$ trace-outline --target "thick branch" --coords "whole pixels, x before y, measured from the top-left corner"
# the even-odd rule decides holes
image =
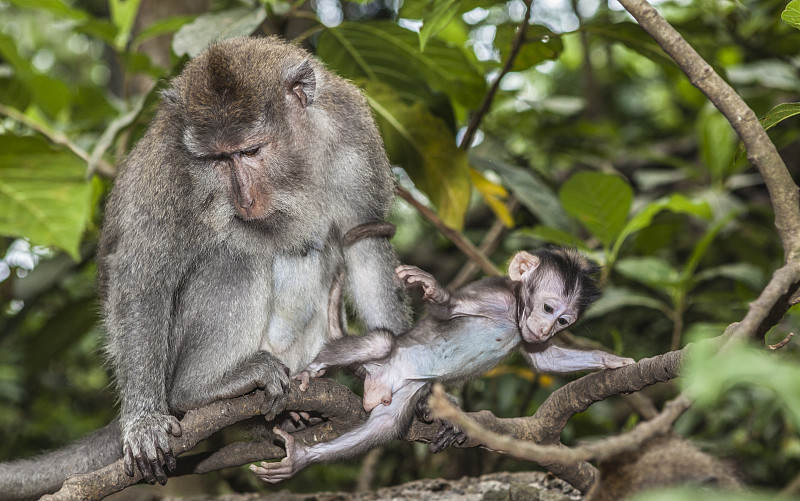
[[[263,392],[255,392],[238,398],[218,401],[187,413],[181,421],[182,437],[171,439],[171,446],[177,456],[191,450],[201,441],[221,430],[238,422],[261,414],[260,408],[264,401]],[[287,396],[286,409],[295,410],[314,409],[333,419],[338,427],[346,429],[361,423],[366,419],[361,400],[348,389],[330,380],[322,379],[314,382],[306,392],[299,391],[297,383],[292,385]],[[81,499],[86,500],[98,500],[141,481],[142,477],[138,472],[133,478],[124,474],[122,459],[93,472],[70,477],[57,493],[41,498],[48,501]],[[271,445],[268,439],[252,445],[246,444],[239,449],[232,445],[235,454],[248,451],[240,457],[231,455],[229,448],[224,455],[230,463],[224,463],[219,456],[213,455],[205,461],[188,458],[198,473],[220,468],[240,465],[255,460],[283,456],[283,449]],[[336,437],[334,433],[318,433],[326,427],[314,427],[314,438],[323,440]],[[179,464],[179,470],[185,472],[186,468]]]

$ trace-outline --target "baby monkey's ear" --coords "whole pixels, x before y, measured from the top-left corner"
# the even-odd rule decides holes
[[[509,265],[508,273],[510,278],[515,281],[521,281],[524,275],[536,269],[540,263],[540,258],[525,251],[520,251],[514,255]]]

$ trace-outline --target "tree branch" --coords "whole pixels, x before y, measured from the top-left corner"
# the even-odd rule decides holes
[[[500,276],[504,274],[473,244],[461,233],[447,226],[436,213],[415,199],[411,193],[400,186],[396,184],[395,188],[398,195],[409,203],[418,210],[423,217],[433,224],[436,228],[465,254],[471,260],[478,264],[483,271],[488,275],[493,276]]]
[[[113,178],[117,170],[110,164],[101,158],[91,159],[91,155],[69,139],[67,136],[62,133],[48,128],[32,120],[24,114],[10,106],[0,104],[0,114],[4,115],[13,120],[30,128],[43,136],[49,141],[54,144],[68,148],[70,151],[88,164],[94,165],[93,171],[105,177]]]
[[[182,437],[170,438],[170,444],[177,457],[191,450],[201,441],[219,431],[240,421],[260,415],[264,397],[263,392],[258,391],[237,398],[214,402],[201,408],[187,412],[181,421]],[[306,392],[301,392],[296,383],[291,386],[287,397],[286,410],[316,410],[331,418],[339,429],[347,429],[364,422],[366,418],[361,399],[345,387],[327,379],[321,379],[314,382]],[[138,470],[135,476],[129,477],[124,472],[123,463],[122,459],[93,472],[71,476],[60,490],[52,495],[44,496],[41,500],[54,501],[79,499],[86,500],[98,500],[141,481],[142,477]],[[179,464],[179,471],[183,473],[200,473],[226,467],[241,465],[251,461],[283,456],[283,448],[272,445],[270,439],[244,444],[233,444],[203,460],[190,457],[191,469]],[[329,440],[338,435],[331,424],[325,424],[297,433],[298,438],[308,442]]]
[[[764,179],[769,192],[775,216],[775,224],[782,242],[787,262],[800,259],[800,193],[777,150],[754,113],[729,84],[722,79],[713,69],[650,4],[643,0],[619,0],[624,7],[678,65],[688,77],[691,83],[704,93],[729,121],[746,147],[750,161],[759,171]]]
[[[531,14],[531,10],[532,0],[523,0],[526,8],[524,18],[517,29],[509,54],[509,56],[500,72],[494,80],[490,89],[485,96],[477,111],[473,113],[459,147],[464,151],[468,150],[472,143],[475,134],[483,118],[488,111],[495,96],[499,88],[499,84],[505,75],[510,72],[522,47],[525,42],[525,35],[527,31]]]

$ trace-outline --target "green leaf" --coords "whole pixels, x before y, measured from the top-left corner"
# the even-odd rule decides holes
[[[526,31],[525,40],[521,47],[512,67],[512,71],[520,71],[524,70],[548,60],[558,59],[563,51],[563,43],[560,35],[553,32],[543,25],[530,25]],[[497,27],[494,44],[503,54],[508,55],[511,49],[519,25],[509,23]]]
[[[89,14],[82,10],[70,6],[61,0],[10,0],[11,3],[19,7],[36,9],[50,13],[57,19],[67,19],[75,21],[81,21],[89,18]]]
[[[433,9],[429,16],[423,16],[423,24],[418,34],[419,40],[420,52],[424,52],[428,40],[445,28],[459,10],[460,4],[459,0],[434,0]]]
[[[662,211],[667,210],[674,212],[693,215],[707,219],[711,219],[712,215],[711,209],[707,202],[702,201],[698,202],[693,201],[680,194],[675,194],[670,197],[657,200],[648,204],[632,217],[623,228],[615,242],[611,254],[615,257],[618,253],[619,249],[628,236],[649,226],[656,215]]]
[[[781,19],[796,29],[800,29],[800,0],[792,0],[787,6],[781,15]]]
[[[33,100],[38,106],[50,116],[54,117],[63,109],[70,104],[72,97],[70,90],[65,83],[61,81],[39,73],[31,75],[27,82],[32,92]]]
[[[564,209],[579,221],[597,238],[608,248],[621,231],[624,226],[631,204],[633,192],[628,183],[618,176],[594,172],[581,172],[574,175],[562,186],[559,196]]]
[[[565,230],[570,230],[570,220],[561,205],[558,198],[548,186],[530,169],[526,169],[498,160],[483,157],[476,153],[470,152],[470,163],[481,169],[493,171],[500,175],[505,184],[518,200],[540,220],[544,226]]]
[[[666,261],[662,259],[653,257],[632,257],[619,260],[616,264],[615,270],[625,277],[646,285],[655,289],[662,290],[669,293],[680,283],[681,277],[678,271]]]
[[[783,406],[795,429],[800,429],[800,385],[795,384],[800,378],[800,366],[795,361],[779,353],[755,349],[745,343],[741,342],[726,348],[724,356],[715,356],[715,350],[709,346],[698,345],[697,353],[687,358],[685,374],[682,384],[699,407],[708,409],[715,405],[731,388],[741,386],[768,388],[775,396],[776,403]]]
[[[590,24],[585,25],[581,28],[592,34],[606,39],[612,42],[617,42],[658,64],[667,66],[674,67],[674,62],[661,48],[647,32],[642,29],[639,25],[631,22],[623,22],[612,24],[605,23],[596,25]]]
[[[700,261],[707,251],[710,245],[719,233],[736,215],[739,211],[735,210],[731,210],[726,216],[721,218],[711,226],[703,236],[696,244],[685,266],[683,274],[685,280],[691,279]]]
[[[144,42],[159,35],[175,33],[185,25],[193,21],[198,16],[178,16],[160,20],[151,24],[137,34],[133,41],[132,45],[133,49],[138,48]]]
[[[728,120],[715,108],[711,106],[705,106],[701,112],[697,124],[698,141],[700,145],[701,155],[704,163],[708,168],[714,181],[720,182],[731,172],[734,164],[736,149],[736,136]]]
[[[7,136],[0,136],[0,234],[13,237],[28,238],[34,245],[54,246],[67,251],[75,260],[79,259],[78,248],[90,215],[92,186],[85,178],[86,166],[83,161],[66,151],[53,150],[44,140],[34,137]]]
[[[179,56],[187,55],[193,58],[198,55],[214,42],[238,36],[250,36],[266,17],[266,10],[262,7],[255,8],[243,8],[231,9],[215,13],[211,13],[199,16],[193,22],[183,25],[173,37],[172,46],[173,52]]]
[[[18,110],[25,110],[31,100],[31,94],[29,88],[20,80],[16,78],[0,78],[0,102]]]
[[[453,135],[442,121],[434,116],[420,103],[409,105],[397,97],[393,89],[377,83],[367,83],[365,87],[389,156],[392,162],[403,166],[420,189],[427,194],[433,204],[438,208],[439,216],[448,226],[461,230],[469,201],[471,187],[469,167],[466,154],[456,146]]]
[[[464,50],[437,39],[428,39],[425,52],[420,52],[418,34],[387,21],[345,23],[324,31],[319,40],[317,55],[327,66],[340,75],[353,80],[365,79],[374,82],[380,82],[394,88],[397,95],[411,102],[431,101],[431,90],[442,92],[467,108],[477,108],[483,97],[486,84],[474,61],[468,57]]]
[[[562,230],[540,225],[538,225],[533,228],[525,228],[518,231],[517,235],[528,237],[565,247],[571,247],[580,249],[587,252],[588,250],[584,243],[574,235]]]
[[[800,103],[782,103],[774,107],[761,118],[760,121],[765,130],[768,130],[787,118],[800,114]]]
[[[150,95],[146,94],[133,100],[132,104],[129,110],[119,115],[110,122],[103,133],[97,141],[88,161],[88,171],[93,173],[98,163],[109,149],[120,132],[132,124],[140,115]]]
[[[117,32],[114,45],[119,52],[124,51],[128,43],[133,25],[140,6],[141,0],[109,0],[109,8],[113,25],[117,28]]]
[[[763,288],[765,284],[764,272],[759,268],[751,264],[742,262],[743,263],[733,263],[722,265],[712,268],[706,269],[696,274],[693,278],[697,282],[713,279],[721,277],[731,279],[746,285],[755,291]]]
[[[644,294],[638,293],[626,288],[609,286],[603,289],[603,294],[599,300],[585,313],[584,318],[601,317],[613,311],[625,308],[636,307],[644,307],[653,309],[664,312],[669,310],[669,306],[664,302]]]
[[[71,94],[69,88],[61,81],[42,74],[32,66],[30,62],[20,56],[15,46],[15,42],[10,36],[0,33],[0,56],[15,69],[17,78],[28,86],[32,100],[51,117],[56,115],[71,102]]]

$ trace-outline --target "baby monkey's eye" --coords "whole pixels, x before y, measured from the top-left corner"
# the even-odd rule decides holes
[[[549,304],[544,304],[543,308],[545,312],[549,314],[553,313],[554,310],[553,309]]]
[[[247,156],[255,156],[260,150],[261,146],[257,146],[250,148],[241,152],[242,155]]]
[[[563,317],[560,317],[557,321],[559,325],[564,326],[568,325],[568,323],[569,323],[567,319]]]

